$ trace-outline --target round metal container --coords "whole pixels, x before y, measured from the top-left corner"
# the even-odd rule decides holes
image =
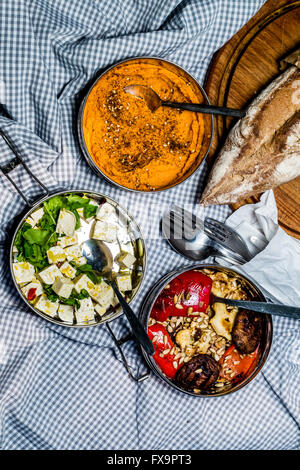
[[[121,206],[117,202],[103,194],[86,190],[70,190],[68,191],[64,191],[54,192],[46,196],[34,203],[31,207],[21,219],[14,232],[10,246],[9,261],[10,259],[10,269],[13,281],[19,294],[23,300],[32,311],[50,322],[58,324],[61,326],[81,328],[91,327],[94,326],[111,321],[123,314],[121,307],[119,307],[114,311],[95,322],[90,324],[73,324],[64,322],[57,318],[53,318],[36,309],[26,298],[23,294],[19,285],[16,281],[13,270],[13,251],[14,241],[17,233],[31,213],[40,207],[43,202],[55,196],[62,196],[72,193],[81,194],[85,194],[96,200],[100,200],[104,198],[114,206],[118,210],[119,216],[125,221],[129,236],[133,243],[141,243],[143,253],[140,258],[141,264],[141,275],[138,283],[133,289],[133,293],[128,303],[130,303],[136,295],[140,288],[145,275],[147,259],[146,251],[146,247],[140,228],[132,216]],[[137,245],[135,249],[139,249]]]
[[[148,365],[156,375],[170,386],[176,390],[189,395],[200,397],[216,397],[226,395],[234,392],[246,386],[258,373],[266,362],[272,344],[273,327],[271,315],[263,314],[263,332],[260,347],[260,357],[256,366],[249,376],[239,383],[229,386],[225,386],[221,389],[215,388],[211,390],[204,390],[200,393],[194,393],[183,389],[178,386],[164,374],[156,363],[152,356],[148,355],[142,348],[143,355]],[[241,280],[246,288],[256,300],[266,301],[258,286],[251,280],[232,269],[218,265],[196,264],[188,267],[180,268],[165,275],[154,285],[145,298],[141,308],[139,317],[145,329],[148,330],[148,321],[154,304],[158,296],[166,285],[180,274],[195,269],[213,269],[233,275]]]
[[[193,175],[207,155],[212,144],[214,128],[214,122],[213,115],[203,114],[205,125],[204,140],[203,145],[204,151],[198,154],[199,160],[184,176],[181,180],[164,188],[153,191],[148,191],[129,188],[118,183],[109,178],[95,163],[88,150],[84,139],[83,130],[83,114],[86,102],[92,89],[104,75],[114,68],[125,63],[135,61],[159,61],[165,64],[166,67],[174,67],[180,75],[183,75],[194,83],[200,91],[205,100],[205,104],[211,105],[204,89],[192,75],[180,66],[170,61],[156,57],[137,57],[135,58],[127,59],[119,62],[108,68],[95,79],[88,91],[80,106],[77,122],[77,128],[80,146],[83,154],[87,162],[94,172],[108,182],[122,189],[125,189],[129,191],[141,193],[150,193],[164,191],[172,188],[185,181]]]

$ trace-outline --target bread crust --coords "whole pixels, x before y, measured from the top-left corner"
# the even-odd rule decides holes
[[[239,121],[230,132],[224,146],[220,152],[209,176],[208,182],[201,199],[200,203],[206,205],[217,204],[236,203],[254,194],[259,193],[288,181],[300,175],[300,99],[294,99],[296,93],[300,86],[300,71],[296,66],[291,66],[268,86],[250,105],[244,118]]]

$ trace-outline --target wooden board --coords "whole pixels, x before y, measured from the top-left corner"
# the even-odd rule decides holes
[[[252,19],[215,54],[212,61],[206,79],[205,88],[212,104],[240,108],[246,107],[258,93],[279,74],[279,61],[294,49],[300,46],[300,0],[268,0]],[[279,224],[290,234],[300,239],[300,177],[290,182],[280,186],[274,190],[278,208]],[[219,116],[215,118],[215,135],[208,162],[212,163],[230,128],[235,122],[230,118],[223,118]],[[259,197],[252,197],[238,205],[234,205],[235,209],[243,204],[257,201]]]

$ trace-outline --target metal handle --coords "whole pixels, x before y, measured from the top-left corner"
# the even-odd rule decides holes
[[[220,115],[232,117],[236,117],[240,118],[244,117],[246,113],[244,110],[240,110],[231,108],[214,106],[210,105],[201,104],[187,103],[180,103],[168,101],[162,101],[162,106],[191,111],[196,112],[200,112],[206,114]]]
[[[128,320],[131,326],[132,330],[134,336],[138,342],[145,350],[148,354],[153,355],[155,352],[153,344],[136,316],[131,308],[125,300],[119,290],[114,280],[111,280],[110,283],[115,293]]]
[[[242,308],[248,309],[256,312],[263,313],[271,314],[275,316],[282,316],[291,318],[299,320],[300,318],[300,308],[296,307],[289,306],[264,302],[235,300],[226,298],[227,299],[216,297],[215,295],[214,300],[216,302],[225,303],[225,304]]]
[[[27,198],[18,187],[11,177],[8,174],[14,169],[20,164],[22,165],[32,179],[33,178],[37,183],[44,190],[46,195],[49,195],[50,193],[46,186],[33,174],[21,156],[5,133],[0,129],[0,134],[3,139],[15,155],[15,158],[5,165],[1,166],[0,169],[5,176],[10,182],[23,199],[28,206],[32,207],[37,201],[32,201]]]
[[[150,374],[150,370],[147,366],[147,371],[146,373],[139,376],[137,376],[133,375],[132,371],[127,361],[123,351],[121,347],[121,345],[134,338],[133,337],[132,335],[128,335],[124,338],[118,340],[112,330],[109,324],[111,322],[106,322],[106,326],[122,358],[122,361],[129,375],[133,380],[137,382],[141,382],[149,378]]]

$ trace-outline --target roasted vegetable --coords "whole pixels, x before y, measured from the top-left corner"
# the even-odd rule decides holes
[[[234,344],[232,344],[225,352],[223,356],[219,359],[220,371],[220,376],[230,382],[235,383],[239,382],[246,378],[252,371],[257,362],[259,355],[259,348],[250,354],[245,355],[238,352]]]
[[[232,332],[232,339],[236,346],[239,351],[243,354],[247,354],[251,353],[256,349],[260,342],[262,334],[262,319],[260,315],[246,310],[241,310],[236,316]]]
[[[201,312],[206,312],[209,302],[209,298],[211,289],[212,281],[209,277],[198,271],[191,270],[183,273],[173,280],[169,284],[158,297],[154,305],[151,313],[151,317],[163,322],[170,316],[197,316]]]
[[[186,390],[193,391],[195,388],[205,390],[215,383],[219,375],[219,367],[217,362],[210,356],[206,354],[199,354],[183,365],[180,370],[176,373],[175,380],[178,385],[182,388]]]
[[[215,313],[214,317],[212,318],[210,322],[212,326],[217,334],[224,337],[229,341],[231,341],[231,333],[233,326],[236,314],[236,310],[234,309],[228,311],[225,304],[221,303],[213,303],[213,309]]]
[[[163,325],[156,323],[148,328],[148,334],[152,342],[155,349],[155,353],[153,356],[153,358],[164,374],[169,378],[173,379],[177,371],[181,365],[176,359],[175,361],[175,355],[170,353],[174,345],[168,333]]]

